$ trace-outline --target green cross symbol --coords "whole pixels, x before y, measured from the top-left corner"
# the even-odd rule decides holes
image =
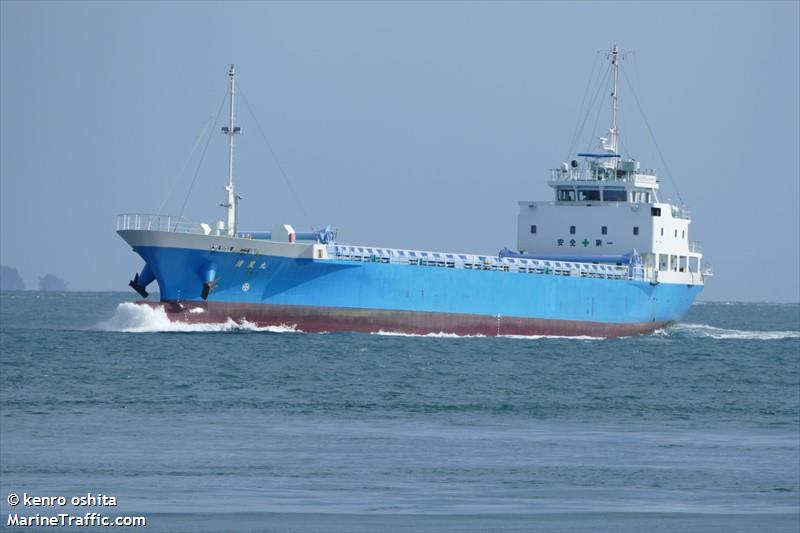
[[[588,239],[584,239],[582,242],[583,246],[587,248],[590,243],[590,241]]]

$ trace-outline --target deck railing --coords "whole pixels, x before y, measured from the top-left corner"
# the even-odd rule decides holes
[[[191,222],[182,217],[169,215],[145,214],[121,214],[117,216],[117,231],[122,230],[136,230],[159,231],[199,234],[204,234],[203,228],[199,224]]]
[[[550,169],[551,181],[589,181],[593,182],[598,181],[635,181],[649,183],[656,183],[657,181],[655,170],[651,169],[640,169],[635,172],[628,172],[617,174],[611,169],[600,167],[588,168]]]
[[[691,214],[689,208],[685,205],[672,205],[672,217],[676,218],[691,220]]]
[[[603,264],[548,260],[447,253],[369,247],[335,244],[330,244],[328,248],[328,258],[345,261],[401,264],[445,268],[525,273],[615,279],[626,279],[647,280],[645,268],[639,265],[626,266],[613,264]]]

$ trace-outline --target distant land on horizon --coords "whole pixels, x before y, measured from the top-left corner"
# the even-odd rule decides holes
[[[0,291],[21,291],[28,290],[24,280],[16,268],[6,265],[0,265]],[[38,291],[45,292],[63,292],[68,291],[69,283],[64,279],[49,273],[39,277],[38,284]]]
[[[4,265],[0,265],[0,290],[4,291],[25,290],[26,287],[24,282],[16,268]]]
[[[68,287],[69,283],[63,279],[51,274],[47,274],[39,278],[39,291],[48,292],[46,291],[63,292],[68,291]]]

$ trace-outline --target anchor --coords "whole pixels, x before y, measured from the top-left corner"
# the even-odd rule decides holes
[[[135,290],[139,295],[146,299],[149,295],[146,288],[156,277],[147,263],[143,268],[141,274],[137,273],[135,274],[134,279],[129,282],[129,286]]]

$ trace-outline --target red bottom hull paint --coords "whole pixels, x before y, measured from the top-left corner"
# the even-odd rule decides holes
[[[190,323],[224,323],[230,319],[236,322],[246,321],[261,326],[292,326],[303,332],[361,332],[365,333],[386,332],[423,335],[443,333],[465,336],[470,335],[571,336],[616,337],[651,333],[666,326],[671,322],[650,322],[621,324],[532,318],[406,311],[257,304],[214,302],[140,302],[155,308],[163,307],[171,321]]]

